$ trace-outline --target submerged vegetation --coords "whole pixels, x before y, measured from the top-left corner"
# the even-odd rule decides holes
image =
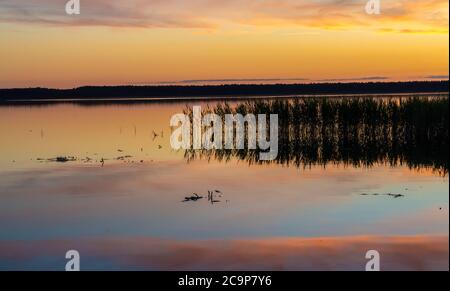
[[[442,175],[448,175],[448,145],[449,103],[448,96],[440,97],[400,97],[378,98],[361,97],[343,98],[310,98],[259,100],[252,100],[242,103],[233,104],[221,103],[214,107],[205,110],[223,116],[227,114],[279,114],[279,153],[277,159],[271,162],[259,160],[259,150],[186,150],[185,157],[188,161],[199,158],[214,159],[221,161],[230,161],[233,157],[251,164],[275,163],[287,166],[306,167],[317,165],[342,164],[347,166],[368,167],[378,164],[385,164],[393,166],[406,165],[413,169],[430,168]]]

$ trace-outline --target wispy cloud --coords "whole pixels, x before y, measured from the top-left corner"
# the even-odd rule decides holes
[[[382,28],[378,30],[379,32],[394,33],[414,34],[447,34],[448,32],[448,28],[438,28],[418,29],[407,29],[409,28],[402,29]]]
[[[345,82],[364,81],[382,81],[391,79],[389,77],[379,76],[373,76],[371,77],[367,77],[349,78],[344,78],[328,79],[324,79],[318,80],[321,82]]]
[[[428,75],[430,76],[425,76],[424,79],[428,79],[441,80],[447,80],[449,79],[449,75]]]
[[[159,82],[155,84],[216,84],[214,83],[221,84],[228,84],[253,83],[251,84],[258,83],[280,83],[301,82],[310,81],[310,79],[302,78],[234,78],[230,79],[205,79],[183,80],[175,81]]]
[[[0,4],[0,22],[28,23],[54,25],[89,26],[106,26],[160,28],[216,28],[224,25],[269,26],[285,25],[334,29],[358,26],[379,29],[389,32],[409,33],[413,31],[448,31],[448,0],[383,0],[382,14],[378,16],[370,16],[365,13],[364,8],[366,0],[206,0],[119,0],[112,1],[106,0],[97,0],[81,1],[82,5],[81,15],[75,16],[66,15],[64,8],[66,0],[2,0]]]

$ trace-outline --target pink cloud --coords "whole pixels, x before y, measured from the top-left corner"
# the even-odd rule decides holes
[[[364,10],[366,0],[249,0],[245,1],[235,0],[121,0],[113,1],[101,0],[81,1],[81,15],[71,16],[65,14],[65,0],[5,0],[0,3],[0,22],[6,22],[54,25],[128,27],[161,28],[207,28],[218,27],[225,23],[254,26],[274,25],[275,24],[325,28],[355,26],[369,27],[383,24],[388,29],[395,29],[388,24],[402,23],[406,25],[418,25],[444,28],[448,28],[448,1],[440,0],[425,0],[405,1],[383,0],[382,14],[378,16],[368,16]],[[403,30],[394,30],[400,32]]]

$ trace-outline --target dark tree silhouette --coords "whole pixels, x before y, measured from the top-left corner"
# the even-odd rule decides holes
[[[157,97],[161,98],[188,97],[207,97],[266,96],[298,95],[341,94],[374,94],[397,93],[418,93],[449,92],[449,81],[415,81],[415,82],[341,83],[286,84],[264,85],[236,85],[202,86],[133,86],[83,87],[72,89],[56,89],[38,88],[16,89],[0,89],[0,102],[29,99],[80,99],[107,98],[146,98]]]

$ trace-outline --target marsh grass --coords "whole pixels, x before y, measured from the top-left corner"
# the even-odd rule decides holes
[[[441,97],[408,97],[374,98],[367,97],[275,99],[271,100],[251,100],[236,104],[222,103],[203,109],[203,114],[216,113],[224,118],[225,114],[279,114],[279,154],[274,162],[259,161],[259,150],[187,150],[184,157],[189,161],[196,159],[214,159],[220,161],[229,161],[234,158],[245,161],[249,164],[275,163],[286,166],[307,167],[319,165],[326,167],[331,164],[358,167],[371,167],[378,164],[394,166],[406,165],[410,168],[416,169],[429,168],[444,176],[448,174],[448,140],[449,106],[448,96]],[[188,108],[184,111],[192,117],[192,110]]]

